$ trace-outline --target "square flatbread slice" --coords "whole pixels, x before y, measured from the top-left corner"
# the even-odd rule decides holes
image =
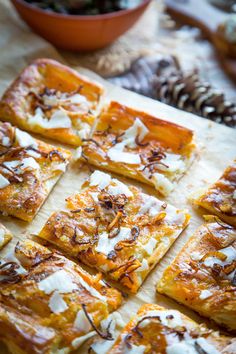
[[[92,164],[101,168],[130,177],[153,186],[163,195],[167,195],[174,189],[174,184],[187,170],[193,159],[195,146],[193,141],[194,137],[193,131],[170,122],[162,120],[142,112],[127,107],[117,102],[111,102],[108,108],[103,111],[99,117],[91,138],[84,142],[82,157]]]
[[[0,250],[12,239],[12,235],[10,231],[6,229],[4,225],[0,223]]]
[[[34,217],[56,183],[65,170],[71,156],[70,152],[64,149],[50,145],[35,139],[28,134],[12,126],[8,123],[0,122],[0,212],[14,216],[26,221],[31,221]]]
[[[64,257],[57,252],[53,252],[29,239],[21,243],[18,243],[13,254],[8,256],[0,265],[0,338],[13,354],[42,354],[61,353],[66,354],[80,346],[85,340],[99,333],[101,337],[110,338],[109,329],[102,333],[99,329],[99,323],[120,305],[122,298],[120,293],[103,282],[100,274],[92,276],[86,272],[79,266]]]
[[[67,198],[67,211],[54,212],[38,235],[44,239],[53,243],[69,255],[92,267],[101,271],[133,293],[136,292],[152,268],[158,263],[187,225],[190,217],[186,211],[178,209],[142,192],[136,187],[126,185],[109,175],[99,171],[95,171],[79,193]]]
[[[206,192],[194,201],[195,204],[204,208],[208,210],[212,213],[218,216],[223,220],[228,223],[234,225],[236,228],[236,159],[231,165],[226,168],[223,174],[218,181],[213,184]]]
[[[20,75],[10,86],[3,96],[0,105],[0,115],[3,119],[27,131],[38,133],[48,138],[52,138],[61,142],[77,146],[81,144],[81,140],[87,137],[90,131],[103,90],[102,86],[79,74],[74,70],[51,59],[38,59],[24,69]]]
[[[216,217],[212,217],[209,221],[201,226],[190,239],[173,262],[165,271],[158,285],[158,291],[169,296],[195,310],[201,314],[232,330],[236,330],[236,229],[229,225],[222,222]]]
[[[235,340],[229,336],[222,335],[209,329],[204,325],[199,325],[188,317],[176,310],[166,309],[157,305],[151,304],[146,304],[141,307],[136,315],[131,319],[122,332],[109,352],[109,354],[124,354],[128,353],[143,354],[153,353],[180,354],[210,354],[231,353],[230,348],[236,345]],[[92,347],[96,347],[94,344]]]

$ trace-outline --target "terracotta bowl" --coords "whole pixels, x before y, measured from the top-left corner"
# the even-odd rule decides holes
[[[34,31],[57,47],[64,49],[76,51],[89,51],[99,49],[107,46],[132,27],[146,9],[151,0],[143,0],[141,4],[134,8],[129,9],[107,14],[90,16],[70,15],[59,14],[52,12],[47,12],[29,4],[22,0],[11,0],[11,1],[21,17]]]

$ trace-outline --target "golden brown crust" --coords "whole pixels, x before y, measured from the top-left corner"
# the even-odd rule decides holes
[[[148,274],[164,255],[189,222],[190,216],[186,211],[179,210],[153,197],[144,194],[134,186],[129,187],[114,179],[109,181],[101,189],[93,183],[95,175],[99,177],[103,184],[111,176],[96,170],[90,177],[90,182],[87,182],[81,192],[67,199],[67,208],[71,211],[63,211],[53,213],[41,231],[39,236],[56,245],[68,254],[86,264],[103,272],[132,292],[136,292]]]
[[[167,121],[162,120],[145,113],[133,109],[125,106],[117,102],[111,102],[108,108],[104,109],[99,118],[91,139],[84,142],[82,156],[91,163],[104,169],[118,173],[135,179],[148,184],[154,185],[161,194],[165,195],[169,193],[168,189],[172,188],[172,182],[176,182],[186,171],[193,158],[193,152],[195,148],[193,132],[188,129]],[[135,126],[136,122],[139,126],[128,136],[125,135],[128,129]],[[121,153],[131,154],[129,163],[124,156],[119,160]],[[114,149],[122,149],[118,151],[118,155],[114,157]],[[162,184],[167,184],[166,191]],[[121,142],[125,142],[123,147]],[[128,141],[131,137],[131,143]],[[157,178],[158,174],[162,175]],[[140,123],[143,127],[143,131]]]
[[[60,348],[68,348],[68,352],[74,349],[74,340],[92,330],[92,328],[86,328],[90,323],[81,318],[80,328],[74,323],[79,312],[85,315],[85,311],[92,320],[94,326],[98,327],[101,320],[107,317],[110,311],[114,311],[121,304],[121,295],[118,291],[107,286],[101,280],[100,273],[93,277],[77,265],[56,252],[52,252],[32,241],[28,240],[17,245],[15,252],[16,258],[0,265],[1,276],[0,299],[0,337],[10,349],[14,347],[13,353],[21,353],[20,349],[26,354],[38,354],[45,353],[50,354]],[[53,300],[53,296],[58,296],[63,303],[63,309]],[[61,274],[59,279],[45,283],[46,279],[51,279],[57,274]]]
[[[18,354],[32,353],[43,354],[50,354],[53,347],[57,348],[57,340],[55,331],[51,328],[49,328],[42,326],[31,315],[22,314],[16,309],[10,307],[6,304],[0,303],[0,338],[5,344],[8,348],[11,353]],[[30,334],[30,340],[28,339]]]
[[[193,131],[181,126],[171,122],[160,119],[156,117],[150,115],[144,112],[136,110],[121,104],[115,101],[112,101],[109,106],[108,110],[105,110],[102,114],[100,126],[107,125],[111,122],[111,115],[113,118],[112,122],[115,130],[120,129],[127,129],[133,122],[135,117],[139,117],[145,124],[150,131],[150,132],[147,138],[148,139],[152,137],[162,142],[164,146],[172,146],[174,151],[177,152],[182,151],[189,147],[188,144],[192,143],[193,135]],[[99,128],[99,123],[96,127]],[[120,116],[117,118],[116,116]]]
[[[0,250],[12,239],[12,235],[10,231],[6,229],[6,227],[2,224],[0,222]]]
[[[157,305],[147,304],[140,308],[136,316],[134,316],[124,329],[109,352],[109,354],[123,354],[131,350],[138,353],[157,353],[164,354],[171,350],[177,354],[177,347],[175,352],[172,346],[180,344],[183,346],[178,348],[178,352],[182,352],[185,349],[184,353],[190,352],[207,353],[233,353],[227,350],[227,348],[231,343],[235,343],[232,337],[223,336],[216,332],[211,331],[204,326],[198,324],[182,314],[178,311],[174,310],[168,310]],[[207,344],[213,346],[207,351],[203,351],[207,341]],[[187,347],[183,348],[186,344]]]
[[[203,315],[232,330],[236,330],[236,275],[235,271],[236,267],[236,229],[229,225],[223,223],[216,217],[212,217],[209,222],[201,226],[190,239],[173,262],[165,271],[157,287],[158,291],[165,294],[186,305]]]
[[[72,154],[67,150],[47,144],[41,141],[34,139],[28,134],[12,126],[8,123],[4,123],[0,122],[0,210],[2,213],[12,215],[26,221],[31,221],[34,217],[45,200],[53,187],[65,169]]]
[[[218,216],[223,220],[228,223],[236,226],[236,159],[231,165],[226,168],[220,179],[211,186],[209,188],[204,194],[194,201],[195,204],[204,208],[208,210],[212,213]]]
[[[85,129],[87,134],[94,120],[94,115],[104,90],[102,86],[79,74],[74,70],[51,59],[37,59],[32,64],[25,68],[18,78],[14,81],[4,94],[0,104],[0,115],[2,119],[31,132],[35,132],[47,137],[72,145],[81,145],[81,138],[84,133],[80,134]],[[48,125],[42,124],[29,118],[35,116],[36,108],[41,108],[44,119],[49,119],[56,110],[61,110],[68,116],[66,125],[54,127],[49,128]],[[67,103],[53,104],[51,98],[56,95],[63,98],[63,94],[67,95]],[[68,101],[73,96],[77,102],[72,103]],[[48,97],[51,101],[47,103]],[[82,96],[74,97],[78,94]],[[81,97],[81,102],[77,101]]]

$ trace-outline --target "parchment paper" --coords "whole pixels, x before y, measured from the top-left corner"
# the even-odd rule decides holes
[[[150,113],[157,116],[182,125],[194,130],[198,149],[198,156],[186,175],[182,178],[175,189],[167,199],[165,200],[179,208],[187,208],[192,216],[190,224],[156,268],[152,272],[146,280],[136,296],[129,297],[119,311],[126,322],[142,303],[155,303],[180,310],[194,319],[200,322],[204,320],[190,310],[163,296],[156,294],[156,284],[166,266],[168,265],[193,232],[203,221],[200,212],[193,209],[188,199],[191,194],[200,188],[205,187],[219,178],[224,169],[236,156],[236,131],[190,114],[180,111],[158,102],[138,95],[111,85],[90,71],[79,68],[80,72],[98,80],[107,88],[107,102],[111,99],[118,100],[123,103]],[[60,60],[60,56],[51,46],[28,30],[9,10],[9,4],[4,0],[0,4],[0,95],[22,68],[34,58],[39,57],[49,57]],[[78,164],[71,165],[57,184],[42,208],[32,223],[21,222],[14,218],[0,216],[0,221],[13,232],[14,238],[6,248],[0,253],[0,258],[13,249],[16,243],[31,234],[37,234],[53,211],[64,208],[65,198],[79,190],[80,186],[89,174],[89,170]],[[118,177],[127,183],[138,185],[146,192],[152,195],[157,195],[153,188],[138,184],[133,181]],[[0,354],[6,354],[7,350],[0,344]],[[87,351],[80,349],[76,353],[86,353]]]

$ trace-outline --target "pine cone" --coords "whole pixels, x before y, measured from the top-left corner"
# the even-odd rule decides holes
[[[134,61],[128,71],[118,76],[110,78],[109,81],[116,85],[120,86],[127,89],[149,97],[155,98],[155,91],[153,87],[153,78],[158,74],[164,73],[169,75],[179,69],[179,65],[175,57],[170,55],[158,54],[154,55],[142,57]]]
[[[121,75],[109,79],[110,82],[130,90],[158,100],[183,110],[188,111],[216,122],[224,124],[231,127],[236,127],[236,105],[227,101],[223,93],[215,89],[208,83],[201,82],[197,71],[189,73],[184,72],[179,63],[178,59],[174,56],[169,55],[157,54],[157,55],[142,57],[135,61],[131,66],[130,70]]]
[[[236,127],[236,105],[227,101],[223,93],[211,87],[211,85],[207,83],[201,82],[197,73],[198,72],[185,73],[181,70],[177,70],[171,74],[159,73],[153,81],[153,86],[155,90],[157,99],[165,103],[209,119],[218,123],[221,123],[231,127]]]

